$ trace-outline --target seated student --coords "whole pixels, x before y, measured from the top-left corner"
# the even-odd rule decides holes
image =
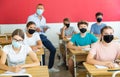
[[[69,18],[64,18],[63,21],[64,26],[60,29],[61,34],[60,35],[61,37],[59,38],[63,38],[61,39],[66,38],[71,38],[72,35],[76,33],[75,29],[73,29],[75,28],[70,26],[70,22]],[[60,55],[59,53],[60,59],[60,63],[59,61],[58,66],[62,65],[66,60],[65,46],[65,44],[63,40],[62,43],[60,45]],[[70,39],[68,39],[68,40],[69,40]]]
[[[75,29],[74,28],[70,26],[70,20],[68,18],[64,18],[63,23],[64,25],[61,29],[61,37],[64,38],[71,38],[72,35],[76,33]]]
[[[67,48],[71,49],[80,50],[84,48],[90,48],[90,45],[93,43],[97,42],[97,38],[92,34],[91,35],[88,31],[87,33],[88,23],[85,21],[79,21],[81,22],[77,22],[79,23],[77,24],[80,31],[80,33],[76,34],[73,35],[70,41],[67,45]],[[70,58],[68,63],[68,67],[73,76],[74,77],[74,70],[73,65],[74,67],[72,58]]]
[[[24,36],[24,32],[20,29],[16,29],[12,34],[12,44],[4,46],[3,49],[3,50],[0,61],[0,69],[5,70],[7,70],[13,72],[18,72],[22,70],[24,68],[36,66],[39,66],[40,64],[38,59],[36,55],[29,46],[27,46],[23,44]],[[25,62],[27,55],[29,55],[33,62],[34,63],[29,64],[25,64]],[[6,63],[6,60],[8,65],[4,64]]]
[[[103,23],[102,24],[103,17],[103,13],[102,12],[98,12],[95,14],[96,20],[97,22],[91,25],[91,29],[90,32],[94,34],[96,35],[94,36],[98,36],[96,37],[100,38],[100,30],[105,26],[107,25]]]
[[[27,23],[26,28],[25,38],[23,42],[24,42],[24,44],[28,45],[33,49],[31,50],[36,51],[41,48],[42,48],[42,42],[40,38],[38,33],[34,31],[36,31],[36,26],[34,22],[31,21]]]
[[[114,34],[113,36],[114,31],[110,26],[106,26],[102,28],[101,31],[101,41],[97,42],[98,43],[93,44],[89,54],[88,53],[87,59],[87,63],[92,64],[100,65],[107,66],[109,68],[113,68],[114,66],[114,61],[119,58],[120,58],[120,45],[116,42],[112,41],[114,38]]]

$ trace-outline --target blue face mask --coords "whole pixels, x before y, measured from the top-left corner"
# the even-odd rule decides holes
[[[43,10],[41,9],[37,9],[36,13],[39,15],[42,15],[43,14]]]
[[[20,48],[21,44],[18,42],[14,40],[12,42],[13,47],[16,48]]]

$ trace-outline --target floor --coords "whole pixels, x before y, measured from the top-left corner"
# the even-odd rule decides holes
[[[57,49],[56,56],[55,55],[55,60],[54,67],[59,69],[61,71],[56,73],[55,72],[51,72],[49,73],[50,77],[72,77],[69,71],[65,69],[67,68],[63,65],[58,67],[57,64],[58,62],[59,64],[59,60],[57,56],[57,53],[59,53],[59,49]],[[45,50],[46,58],[46,64],[48,64],[48,60],[49,52],[46,48]]]

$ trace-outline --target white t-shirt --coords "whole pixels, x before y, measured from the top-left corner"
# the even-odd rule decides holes
[[[37,33],[33,33],[32,37],[27,37],[26,33],[24,33],[25,35],[24,41],[23,41],[25,45],[27,45],[32,46],[37,45],[37,41],[40,40],[41,40],[39,34]]]
[[[20,50],[19,53],[16,53],[13,49],[12,44],[9,45],[7,45],[3,47],[3,53],[4,51],[7,55],[7,58],[8,66],[14,66],[22,64],[25,64],[26,57],[29,52],[33,50],[28,46],[26,45],[22,45]]]

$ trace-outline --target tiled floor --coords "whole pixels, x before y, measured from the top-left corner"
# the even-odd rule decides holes
[[[49,75],[50,73],[50,77],[72,77],[69,71],[67,70],[66,69],[64,65],[62,66],[57,67],[57,63],[59,63],[59,61],[57,57],[58,56],[55,56],[55,60],[54,67],[59,69],[61,71],[56,73],[54,72],[50,72]],[[46,64],[48,64],[48,60],[49,52],[46,48],[45,50],[46,58]],[[58,48],[56,54],[59,52]]]

